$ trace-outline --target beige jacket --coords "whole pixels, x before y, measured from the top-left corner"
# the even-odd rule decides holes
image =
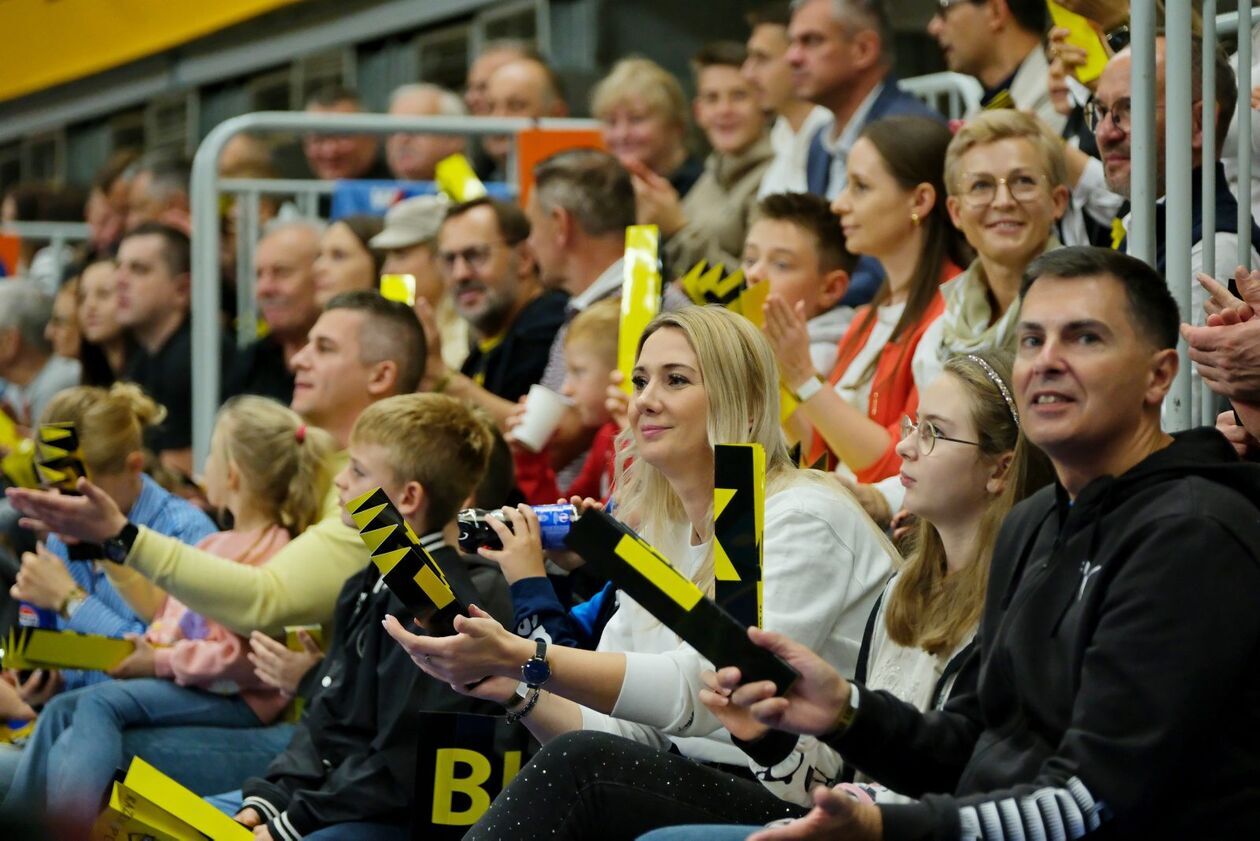
[[[711,264],[723,263],[728,274],[740,266],[745,238],[756,206],[758,189],[763,176],[773,158],[773,149],[766,135],[744,152],[736,156],[723,156],[713,152],[706,161],[705,172],[683,199],[682,205],[688,221],[686,226],[666,242],[664,253],[672,274],[681,275],[703,258]]]

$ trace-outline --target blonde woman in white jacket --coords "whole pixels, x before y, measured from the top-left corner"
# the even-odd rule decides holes
[[[622,471],[614,494],[616,513],[705,590],[712,592],[713,444],[757,441],[766,450],[767,498],[764,524],[763,623],[810,646],[848,674],[853,670],[865,621],[891,571],[895,551],[847,493],[821,475],[794,468],[779,424],[778,375],[771,349],[753,324],[723,309],[692,307],[658,316],[644,331],[634,372]],[[622,593],[595,652],[551,646],[545,654],[551,673],[539,698],[510,708],[546,746],[466,837],[473,838],[548,836],[626,838],[661,825],[659,813],[631,798],[623,808],[587,808],[592,791],[640,786],[650,802],[682,772],[745,783],[760,796],[764,790],[750,779],[744,757],[715,716],[699,701],[703,674],[712,665]],[[389,630],[425,672],[459,687],[489,677],[469,692],[507,704],[513,703],[523,664],[536,654],[535,641],[521,639],[479,613],[475,618],[457,620],[457,635],[444,638],[413,636],[394,623]],[[512,512],[513,535],[504,533],[506,551],[537,551],[537,524],[528,513]],[[750,818],[766,815],[760,804],[733,814]],[[682,763],[677,768],[648,769],[655,762]],[[580,776],[562,784],[559,771]],[[774,806],[766,819],[788,813]],[[738,797],[729,807],[737,810],[746,802]]]

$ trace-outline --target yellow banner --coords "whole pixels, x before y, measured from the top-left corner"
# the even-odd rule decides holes
[[[181,0],[5,0],[0,3],[0,32],[5,33],[5,72],[0,75],[0,101],[9,99],[73,80],[179,45],[298,0],[218,0],[212,3],[194,3]]]

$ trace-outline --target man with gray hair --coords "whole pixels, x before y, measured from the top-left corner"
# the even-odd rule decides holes
[[[191,223],[189,198],[190,192],[190,166],[182,157],[170,153],[156,152],[144,156],[129,168],[124,176],[129,182],[129,189],[125,232],[147,222],[159,222],[189,233]]]
[[[259,312],[268,329],[267,334],[244,348],[240,353],[226,395],[253,394],[269,396],[287,405],[292,399],[294,375],[289,362],[306,343],[308,333],[322,312],[315,299],[313,269],[324,227],[320,221],[308,219],[296,219],[269,224],[257,245],[254,262],[256,278],[255,295]]]
[[[465,152],[465,140],[462,136],[448,135],[399,133],[390,136],[386,142],[386,156],[388,165],[394,177],[403,180],[433,181],[436,164],[449,155]],[[461,98],[453,92],[433,84],[419,83],[402,85],[391,93],[388,113],[392,116],[438,116],[459,117],[467,115],[467,110]]]
[[[55,356],[43,332],[52,314],[53,299],[27,279],[11,279],[0,282],[0,403],[0,409],[12,417],[23,427],[32,428],[37,424],[48,401],[60,391],[78,384],[80,379],[79,361]]]

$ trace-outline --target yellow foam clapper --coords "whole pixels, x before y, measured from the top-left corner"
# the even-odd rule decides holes
[[[574,521],[566,540],[568,547],[576,552],[599,574],[613,581],[614,585],[695,649],[716,667],[739,666],[745,682],[764,680],[773,681],[779,694],[787,691],[799,675],[795,669],[774,654],[753,644],[748,638],[746,626],[674,567],[654,548],[628,527],[603,511],[590,510]]]
[[[287,649],[296,652],[302,652],[306,650],[297,634],[302,631],[306,631],[320,649],[324,650],[324,641],[323,626],[319,624],[284,626]]]
[[[384,491],[377,488],[349,502],[347,509],[360,532],[360,537],[371,551],[371,559],[390,589],[414,615],[423,617],[430,628],[440,633],[454,633],[451,623],[456,615],[468,615],[468,606],[481,601],[466,566],[458,562],[443,567],[420,543],[418,538]]]
[[[28,627],[14,627],[5,640],[3,655],[4,668],[53,668],[107,671],[118,665],[136,649],[133,641],[97,635]]]
[[[403,303],[410,307],[414,307],[416,296],[416,279],[414,275],[399,273],[381,274],[379,281],[379,293],[386,299]]]
[[[141,841],[202,841],[208,836],[176,817],[164,808],[137,794],[120,782],[114,782],[104,807],[93,826],[89,838],[93,841],[118,841],[122,839]],[[244,836],[232,836],[240,839],[253,838],[252,834]]]
[[[765,493],[765,452],[760,444],[716,444],[714,455],[714,541],[715,601],[740,622],[762,626],[762,578]]]
[[[1049,0],[1048,4],[1054,26],[1064,28],[1069,31],[1067,42],[1084,50],[1086,54],[1086,62],[1075,69],[1075,74],[1080,82],[1087,84],[1100,76],[1108,61],[1107,51],[1103,47],[1102,36],[1090,21],[1083,16],[1065,8],[1053,0]]]
[[[59,489],[64,493],[78,494],[77,483],[79,478],[88,476],[82,452],[80,439],[73,423],[68,422],[42,424],[39,428],[36,441],[35,468],[38,482],[42,487]]]
[[[747,284],[742,270],[738,270],[729,275],[725,275],[723,263],[708,267],[706,261],[702,260],[679,280],[679,284],[692,302],[698,305],[718,304],[729,308],[739,299]]]
[[[449,156],[438,162],[435,168],[435,180],[439,189],[457,203],[469,201],[487,195],[487,190],[475,173],[465,155],[457,153]]]
[[[193,792],[140,758],[134,757],[120,786],[138,798],[156,806],[181,823],[191,828],[195,834],[189,837],[196,839],[207,838],[216,841],[246,841],[253,838],[253,832],[240,824]]]
[[[5,453],[0,462],[0,472],[9,483],[17,487],[34,488],[39,487],[34,467],[35,447],[33,442],[22,435],[15,421],[0,409],[0,451]]]
[[[748,285],[745,281],[741,270],[733,274],[731,278],[737,279],[741,285],[742,290],[737,297],[728,307],[742,315],[760,329],[765,324],[764,307],[767,298],[771,290],[769,282],[764,282]]]
[[[659,229],[654,225],[634,225],[626,228],[624,267],[618,341],[618,367],[622,374],[622,388],[628,393],[632,393],[631,375],[637,354],[639,339],[648,323],[660,312],[662,289],[659,255]]]

